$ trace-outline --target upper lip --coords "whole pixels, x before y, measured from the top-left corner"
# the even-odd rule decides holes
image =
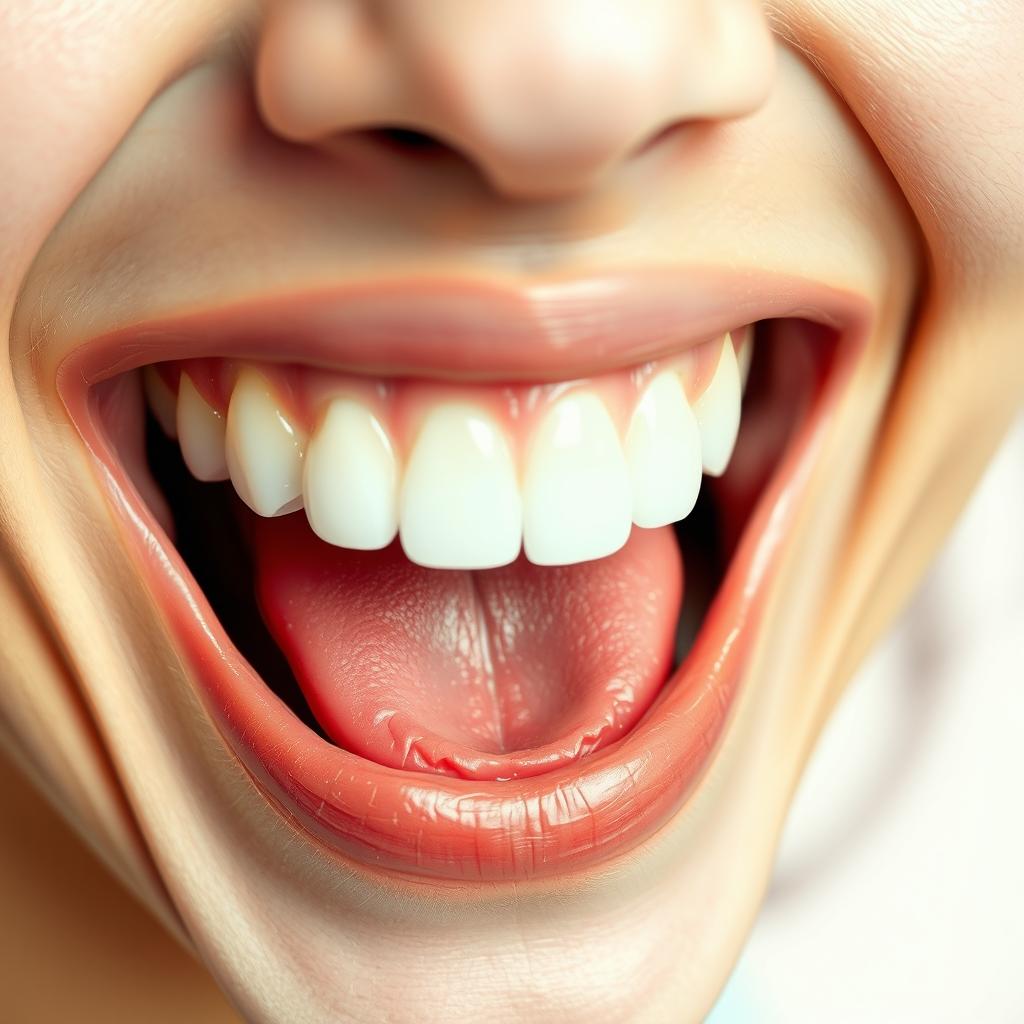
[[[601,373],[675,353],[757,320],[798,315],[834,327],[863,326],[866,303],[853,292],[792,275],[747,269],[653,267],[523,282],[427,275],[359,280],[322,290],[235,299],[222,305],[131,322],[90,341],[77,353],[76,368],[87,385],[147,363],[210,355],[302,363],[363,373],[479,380],[561,380]]]

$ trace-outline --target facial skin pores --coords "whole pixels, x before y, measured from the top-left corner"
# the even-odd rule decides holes
[[[0,462],[0,737],[15,760],[249,1019],[259,1021],[700,1021],[724,984],[760,901],[779,829],[809,749],[857,664],[906,599],[1024,396],[1020,332],[1024,245],[1018,57],[1024,43],[1015,4],[993,0],[982,13],[959,2],[646,0],[642,3],[297,0],[264,3],[22,4],[0,26],[0,172],[10,195],[0,222],[0,309],[8,342],[0,382],[5,444]]]

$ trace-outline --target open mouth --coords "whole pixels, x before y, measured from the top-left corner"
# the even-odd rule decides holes
[[[460,880],[533,877],[586,866],[633,847],[668,822],[698,785],[725,732],[819,435],[861,347],[868,317],[859,298],[798,280],[691,275],[549,285],[518,303],[506,289],[410,285],[256,303],[136,325],[82,346],[61,366],[60,391],[115,500],[138,564],[226,742],[267,797],[304,832],[351,858],[385,869]]]

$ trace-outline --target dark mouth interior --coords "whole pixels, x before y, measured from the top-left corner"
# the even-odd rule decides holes
[[[836,333],[801,321],[763,321],[756,326],[753,362],[745,395],[740,435],[730,470],[719,481],[705,478],[696,507],[686,519],[672,527],[686,565],[685,596],[676,631],[675,668],[691,648],[750,514],[825,376],[837,341]],[[178,444],[165,436],[148,411],[144,430],[149,470],[168,503],[174,521],[175,545],[236,648],[297,717],[321,737],[328,738],[315,717],[285,657],[268,630],[258,609],[251,558],[238,523],[237,498],[229,482],[213,484],[196,481],[184,465]],[[786,329],[799,323],[804,330]]]
[[[272,689],[307,726],[327,738],[312,712],[284,656],[266,628],[256,602],[252,564],[233,506],[238,500],[229,481],[214,484],[197,481],[186,468],[177,443],[167,437],[148,411],[146,418],[147,454],[152,475],[169,502],[174,520],[176,546],[234,645]]]

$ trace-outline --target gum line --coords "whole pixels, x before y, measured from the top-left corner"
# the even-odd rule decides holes
[[[676,372],[691,403],[704,391],[715,372],[724,338],[718,338],[673,356],[598,376],[554,383],[464,384],[422,379],[372,377],[300,365],[213,358],[192,359],[155,364],[155,369],[176,398],[181,374],[187,374],[202,397],[223,416],[226,412],[235,383],[242,369],[254,369],[266,378],[289,421],[308,438],[315,430],[332,398],[347,397],[366,405],[387,429],[399,459],[407,460],[429,409],[445,401],[471,404],[490,414],[505,432],[517,461],[521,465],[527,440],[552,404],[572,390],[585,390],[602,399],[621,437],[625,434],[636,406],[646,386],[664,370]],[[740,361],[750,350],[752,327],[730,332]],[[173,437],[169,422],[163,425]]]

